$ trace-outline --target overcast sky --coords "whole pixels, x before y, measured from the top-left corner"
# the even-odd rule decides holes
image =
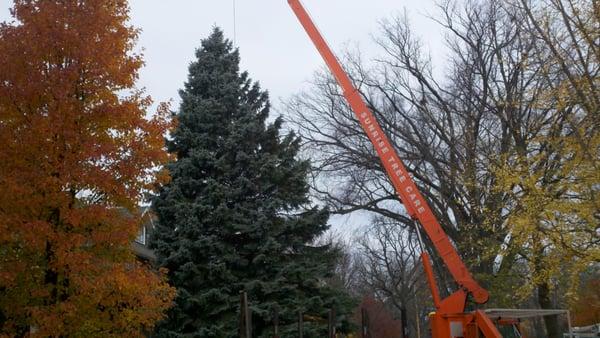
[[[174,100],[176,108],[179,99],[177,91],[186,79],[188,65],[193,59],[195,50],[215,25],[221,27],[229,38],[234,39],[234,0],[131,0],[131,16],[133,25],[142,29],[139,46],[144,49],[146,67],[142,70],[140,83],[156,101]],[[259,81],[269,91],[276,107],[280,100],[300,91],[316,70],[324,64],[289,7],[286,0],[235,0],[235,41],[241,52],[242,69],[248,70],[252,78]],[[359,48],[367,56],[375,56],[380,51],[373,42],[373,36],[378,34],[379,20],[407,11],[415,32],[419,35],[430,50],[435,61],[443,61],[443,48],[441,30],[425,15],[436,13],[434,0],[371,0],[367,1],[351,0],[304,0],[305,5],[333,49],[339,53],[348,48]],[[0,0],[0,21],[9,19],[9,9],[12,5],[12,0]]]
[[[139,45],[144,46],[147,65],[142,73],[141,84],[147,88],[149,93],[158,100],[177,99],[177,89],[181,87],[187,75],[187,66],[194,56],[194,51],[200,44],[200,40],[208,35],[214,25],[220,26],[228,37],[234,39],[233,0],[132,0],[132,22],[143,30]],[[299,91],[316,69],[322,66],[323,62],[298,22],[285,0],[236,0],[236,28],[235,41],[241,52],[242,68],[249,71],[252,78],[259,81],[265,89],[269,90],[276,107],[279,100]],[[374,54],[378,51],[372,40],[372,36],[378,32],[378,20],[407,10],[418,34],[422,36],[432,49],[438,52],[441,39],[439,29],[423,14],[435,12],[433,0],[412,1],[406,0],[304,0],[305,5],[334,50],[340,51],[349,46],[354,48],[356,44],[368,54]]]
[[[174,100],[173,108],[178,109],[179,98],[177,92],[187,78],[187,67],[194,57],[194,51],[200,44],[200,40],[208,35],[215,25],[221,27],[229,38],[234,38],[234,0],[131,0],[131,15],[133,25],[142,29],[139,45],[144,51],[146,66],[142,71],[139,86],[146,88],[148,93],[157,101]],[[323,66],[323,62],[285,0],[235,0],[236,26],[235,41],[241,52],[242,69],[249,71],[251,77],[260,82],[263,88],[269,90],[277,114],[285,114],[279,107],[281,101],[305,88],[313,73]],[[430,50],[435,64],[439,65],[444,58],[443,38],[439,27],[425,16],[436,13],[434,0],[304,0],[305,5],[323,34],[334,50],[340,53],[346,48],[359,48],[367,56],[376,56],[380,51],[373,42],[373,36],[377,35],[380,20],[396,14],[401,14],[406,10],[416,34],[422,38],[426,48]],[[0,0],[0,20],[9,20],[9,9],[12,5],[12,0]]]
[[[234,39],[233,0],[130,0],[132,24],[142,29],[139,46],[144,48],[146,67],[142,70],[140,86],[147,88],[148,93],[158,101],[173,100],[178,103],[178,91],[187,77],[187,67],[194,57],[194,51],[215,25],[221,27],[229,38]],[[252,78],[259,81],[265,89],[269,89],[274,105],[278,106],[278,101],[300,91],[313,74],[323,63],[285,0],[236,0],[236,45],[241,49],[242,69],[248,70]],[[304,4],[333,49],[339,53],[348,47],[353,48],[358,47],[367,55],[376,55],[379,51],[372,38],[377,34],[380,20],[407,11],[415,32],[422,38],[425,44],[432,52],[435,61],[444,60],[440,55],[443,51],[442,37],[439,27],[425,16],[436,12],[433,0],[371,0],[367,1],[351,0],[304,0]],[[9,20],[9,8],[12,4],[12,0],[0,0],[0,20]]]

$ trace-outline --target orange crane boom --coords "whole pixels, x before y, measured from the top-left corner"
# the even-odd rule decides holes
[[[396,191],[410,216],[418,220],[429,237],[457,283],[471,293],[476,303],[485,303],[488,299],[488,292],[475,281],[437,220],[428,204],[421,194],[396,152],[371,111],[367,106],[350,79],[301,4],[299,0],[289,0],[290,5],[319,51],[341,87],[345,96],[356,115],[363,129],[371,141]]]
[[[429,257],[423,250],[422,257],[424,267],[437,310],[437,315],[432,317],[432,329],[435,337],[454,337],[451,333],[453,327],[457,327],[457,323],[461,323],[462,331],[467,332],[467,327],[484,325],[480,328],[486,337],[501,337],[497,330],[494,326],[488,327],[491,322],[481,311],[471,314],[464,314],[467,296],[469,293],[477,304],[482,304],[488,301],[489,293],[475,281],[446,234],[426,201],[420,192],[397,153],[371,111],[334,54],[327,44],[302,4],[299,0],[287,0],[302,25],[341,87],[344,95],[366,134],[372,143],[401,201],[416,225],[420,225],[429,238],[459,287],[457,291],[441,301],[433,274]]]

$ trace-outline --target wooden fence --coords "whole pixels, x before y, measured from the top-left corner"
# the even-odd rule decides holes
[[[252,314],[249,306],[248,297],[246,292],[240,292],[240,321],[239,326],[240,338],[252,338]],[[361,324],[360,337],[365,338],[372,338],[368,313],[366,308],[361,308]],[[336,331],[336,314],[335,309],[329,309],[327,318],[328,334],[327,338],[340,338]],[[281,338],[279,335],[279,309],[276,307],[273,311],[273,319],[272,323],[273,327],[273,338]],[[300,311],[299,310],[297,320],[297,337],[303,338],[304,334],[304,328],[305,314]],[[347,336],[347,338],[351,338],[356,336]]]

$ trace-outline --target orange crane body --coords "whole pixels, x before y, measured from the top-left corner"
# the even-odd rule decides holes
[[[487,337],[502,337],[489,318],[481,311],[464,313],[468,294],[480,305],[488,301],[489,293],[475,281],[416,185],[391,143],[357,89],[324,39],[300,1],[301,0],[287,0],[290,6],[319,52],[342,89],[345,97],[375,149],[397,194],[411,218],[419,223],[429,238],[459,287],[457,291],[444,299],[440,299],[439,291],[436,284],[428,254],[422,251],[421,258],[437,311],[430,316],[432,335],[437,338],[456,337],[478,337],[480,331]]]

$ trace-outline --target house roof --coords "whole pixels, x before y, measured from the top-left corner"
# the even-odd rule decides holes
[[[157,258],[153,251],[151,250],[146,246],[135,241],[131,243],[132,248],[135,254],[140,258],[148,261],[155,262]]]

